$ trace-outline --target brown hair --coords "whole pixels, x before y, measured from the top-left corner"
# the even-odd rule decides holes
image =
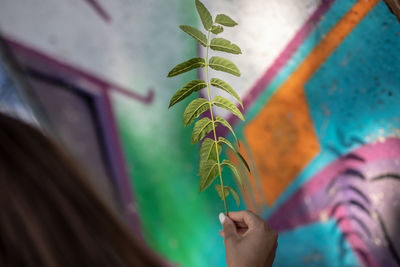
[[[72,161],[48,138],[32,127],[0,113],[0,266],[48,267],[49,266],[109,267],[120,266],[161,266],[155,256],[140,244],[106,206],[87,182],[84,176]]]

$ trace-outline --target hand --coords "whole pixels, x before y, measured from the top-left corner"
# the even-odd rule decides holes
[[[272,266],[275,256],[278,234],[270,228],[265,221],[255,214],[249,211],[240,211],[238,212],[229,212],[229,218],[222,213],[220,213],[219,218],[224,230],[219,232],[224,239],[227,265],[229,267],[245,267],[249,266],[254,267],[261,267]]]

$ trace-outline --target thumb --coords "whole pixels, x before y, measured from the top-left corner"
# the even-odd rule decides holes
[[[223,227],[223,228],[225,239],[235,237],[237,237],[237,231],[236,227],[234,223],[229,217],[222,213],[219,214],[219,219]]]

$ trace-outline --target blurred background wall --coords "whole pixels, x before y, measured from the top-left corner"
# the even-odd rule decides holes
[[[236,20],[240,25],[221,34],[242,48],[243,56],[227,56],[241,68],[242,77],[235,78],[219,73],[211,73],[231,83],[243,99],[246,122],[241,122],[219,109],[217,114],[225,117],[234,127],[242,142],[241,149],[253,169],[250,176],[242,169],[247,189],[242,193],[242,208],[250,209],[262,215],[280,234],[275,266],[400,266],[400,108],[400,26],[394,14],[395,1],[389,1],[391,9],[381,0],[203,0],[213,14],[226,13]],[[191,128],[182,126],[183,103],[167,110],[170,97],[189,80],[203,75],[194,71],[173,79],[167,79],[166,75],[173,66],[189,58],[203,55],[203,51],[177,27],[182,24],[201,27],[193,1],[185,0],[64,0],[56,1],[0,0],[1,57],[0,62],[0,109],[17,115],[51,132],[91,173],[93,182],[117,212],[125,219],[132,230],[169,262],[181,266],[225,266],[224,252],[217,215],[224,207],[213,189],[198,194],[198,146],[190,144]],[[229,207],[237,210],[234,201],[229,199]],[[237,187],[226,172],[228,184]],[[219,134],[231,139],[229,134],[221,130]]]

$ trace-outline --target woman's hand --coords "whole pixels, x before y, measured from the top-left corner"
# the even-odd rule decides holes
[[[229,212],[229,218],[222,213],[218,215],[224,230],[219,232],[224,239],[226,255],[227,267],[245,267],[249,266],[254,267],[261,267],[272,266],[275,256],[278,234],[270,228],[265,221],[255,214],[249,211],[241,211],[237,212]]]

